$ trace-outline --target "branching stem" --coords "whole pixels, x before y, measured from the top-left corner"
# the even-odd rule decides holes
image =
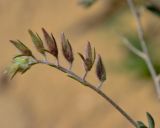
[[[145,58],[143,58],[148,68],[154,83],[158,97],[159,99],[160,97],[160,83],[158,79],[157,81],[157,74],[151,60],[149,55],[147,46],[144,38],[144,34],[141,20],[140,14],[138,10],[136,8],[134,4],[133,0],[127,0],[129,6],[134,17],[136,22],[137,30],[138,35],[142,49],[142,51],[140,51],[140,50],[136,53],[140,53],[144,52],[142,53],[145,54]]]
[[[37,60],[37,63],[45,64],[55,68],[65,73],[67,73],[68,76],[73,79],[79,82],[85,86],[88,87],[94,91],[102,97],[108,102],[118,111],[130,122],[133,126],[137,128],[137,124],[135,120],[134,122],[134,119],[129,116],[122,108],[118,105],[108,96],[101,90],[94,85],[90,83],[76,74],[72,71],[61,66],[60,65],[58,66],[52,63],[39,60]]]

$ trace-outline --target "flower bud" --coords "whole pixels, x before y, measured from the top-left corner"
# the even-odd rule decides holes
[[[102,62],[101,56],[99,54],[98,56],[96,66],[96,74],[98,78],[101,82],[104,82],[106,79],[106,73],[105,68]]]
[[[56,41],[53,35],[51,33],[51,37],[43,27],[42,29],[46,43],[48,47],[50,53],[57,58],[58,58],[58,50],[57,46]]]
[[[92,52],[92,48],[90,42],[88,42],[85,48],[85,52],[84,57],[80,52],[79,54],[84,63],[84,66],[86,71],[90,71],[92,68],[95,61],[96,56],[96,52],[94,47],[94,52]]]
[[[32,53],[28,47],[24,45],[21,41],[17,40],[17,41],[10,40],[10,41],[22,54],[23,55],[28,56],[32,56]]]
[[[29,33],[31,37],[32,41],[39,52],[45,56],[44,47],[43,42],[37,33],[36,34],[34,33],[30,30],[28,30]]]
[[[64,56],[68,62],[72,64],[74,60],[74,58],[72,48],[70,43],[69,40],[67,40],[63,32],[61,35],[61,37],[62,51]]]

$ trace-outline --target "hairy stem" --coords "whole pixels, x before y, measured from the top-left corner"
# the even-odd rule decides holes
[[[102,97],[108,102],[118,111],[130,122],[133,126],[137,128],[137,124],[135,120],[134,122],[134,119],[129,116],[122,108],[118,105],[108,96],[101,90],[94,85],[90,83],[76,74],[72,71],[63,67],[59,65],[60,66],[56,66],[56,65],[52,63],[39,60],[37,60],[37,63],[45,64],[55,68],[65,73],[67,73],[68,76],[73,79],[79,82],[85,86],[88,87],[93,90]]]
[[[149,55],[147,46],[144,38],[144,34],[142,24],[140,17],[140,14],[136,8],[134,4],[133,0],[127,0],[128,4],[135,19],[137,28],[137,31],[140,42],[143,52],[146,56],[144,59],[145,62],[148,67],[150,73],[154,83],[158,97],[159,99],[160,97],[160,83],[158,79],[157,81],[157,75],[151,60]]]

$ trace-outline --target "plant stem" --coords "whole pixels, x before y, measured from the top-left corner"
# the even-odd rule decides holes
[[[59,58],[58,57],[56,58],[57,62],[57,66],[59,66]]]
[[[69,65],[68,69],[71,70],[72,68],[72,63],[69,63]]]
[[[100,82],[99,86],[98,84],[98,89],[101,89],[102,87],[104,82]]]
[[[88,73],[88,71],[85,71],[85,72],[83,76],[83,79],[84,81]]]
[[[157,78],[157,74],[155,70],[149,55],[147,46],[144,38],[144,34],[142,26],[142,21],[141,23],[140,15],[135,6],[133,0],[127,0],[128,4],[135,19],[137,28],[137,31],[140,42],[143,52],[146,56],[144,59],[145,62],[148,67],[150,73],[154,83],[158,97],[159,99],[160,97],[160,83],[158,79]]]
[[[37,60],[37,63],[45,64],[55,68],[62,71],[62,72],[67,73],[68,76],[73,79],[81,83],[87,87],[88,87],[93,90],[102,97],[108,102],[118,111],[132,124],[135,128],[137,128],[137,124],[135,120],[128,115],[122,108],[118,105],[108,96],[101,90],[94,85],[90,83],[84,79],[77,75],[72,71],[65,68],[59,65],[60,66],[56,66],[56,65],[52,63],[39,60]]]

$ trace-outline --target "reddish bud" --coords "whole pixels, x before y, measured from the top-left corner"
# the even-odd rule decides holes
[[[101,82],[104,82],[106,79],[106,74],[105,67],[104,66],[100,55],[98,55],[96,66],[96,74],[98,78]]]
[[[51,33],[51,37],[43,27],[42,29],[45,39],[47,45],[50,53],[53,55],[57,58],[58,58],[58,50],[57,46],[56,41],[53,35]]]
[[[61,37],[62,51],[64,56],[68,62],[72,64],[74,59],[72,48],[70,43],[68,39],[67,40],[64,34],[64,32],[63,34],[62,32]]]
[[[79,54],[82,59],[84,63],[84,66],[86,71],[90,71],[92,68],[95,61],[96,56],[96,52],[94,47],[94,52],[92,52],[92,48],[90,42],[88,42],[85,48],[85,52],[84,57],[80,52]]]

